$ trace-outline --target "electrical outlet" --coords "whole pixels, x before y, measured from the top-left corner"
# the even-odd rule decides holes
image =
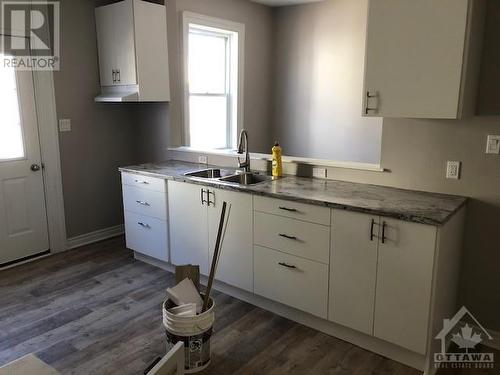
[[[62,132],[70,132],[72,128],[71,127],[71,120],[69,119],[59,119],[59,131]]]
[[[313,168],[313,177],[316,178],[323,178],[323,179],[327,178],[327,169],[325,168]]]
[[[449,179],[460,179],[461,166],[461,162],[457,161],[448,161],[447,164],[447,169],[446,178]]]
[[[208,164],[208,157],[203,155],[202,155],[198,157],[198,160],[200,164]]]
[[[487,144],[486,153],[489,154],[500,154],[500,136],[498,135],[488,135],[487,140]]]

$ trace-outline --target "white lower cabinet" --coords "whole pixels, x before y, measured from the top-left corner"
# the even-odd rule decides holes
[[[131,212],[125,211],[125,220],[126,242],[128,248],[138,252],[165,262],[168,262],[168,241],[167,226],[166,222],[155,218],[137,214]]]
[[[437,321],[441,322],[444,316],[442,312],[435,312],[441,301],[436,298],[436,288],[442,288],[440,294],[447,293],[458,276],[446,276],[436,263],[449,264],[459,256],[464,212],[442,227],[420,224],[350,211],[318,207],[182,182],[168,181],[168,187],[164,180],[123,173],[123,184],[127,246],[137,252],[168,262],[168,239],[170,238],[171,263],[175,265],[199,264],[203,275],[207,275],[215,245],[223,201],[228,202],[227,221],[216,278],[225,283],[372,336],[419,354],[427,354],[430,328]],[[450,301],[448,311],[456,308]],[[458,275],[458,265],[454,272]]]
[[[434,254],[436,250],[436,241],[437,227],[338,210],[333,210],[332,219],[332,236],[330,282],[329,320],[382,339],[421,354],[426,352],[433,274]]]
[[[167,211],[167,192],[166,181],[160,178],[156,178],[128,173],[122,173],[122,184],[125,225],[126,243],[128,248],[134,251],[165,262],[169,262],[169,257]]]
[[[328,266],[324,264],[301,258],[278,251],[258,246],[254,246],[254,264],[255,270],[254,283],[255,293],[269,299],[274,300],[325,319],[327,318],[328,298]]]
[[[216,241],[223,201],[227,201],[228,205],[226,216],[227,224],[224,236],[217,270],[216,279],[238,288],[253,292],[253,282],[254,278],[253,265],[253,240],[252,236],[253,230],[252,199],[252,195],[216,189],[209,189],[210,201],[210,205],[208,209],[209,245],[209,259],[212,259]]]
[[[375,291],[377,272],[377,262],[379,219],[378,217],[348,211],[332,210],[331,262],[330,269],[329,314],[329,320],[362,332],[373,335],[373,315],[375,303]],[[373,222],[373,237],[371,231]]]
[[[208,235],[208,216],[206,202],[206,188],[202,186],[179,182],[169,181],[168,186],[169,223],[171,258],[172,264],[177,265],[184,265],[191,264],[200,266],[200,272],[205,275],[209,274]]]
[[[384,230],[384,240],[379,242],[375,309],[374,320],[374,336],[396,344],[421,354],[425,354],[427,343],[427,332],[429,319],[432,289],[434,256],[436,249],[437,227],[390,219],[381,218],[381,225]]]
[[[226,283],[248,291],[253,291],[253,241],[252,237],[253,229],[253,211],[252,196],[244,193],[233,192],[180,182],[168,181],[169,192],[170,238],[172,263],[176,265],[193,264],[200,265],[201,274],[208,275],[217,235],[223,201],[228,202],[227,221],[217,272],[216,279]]]

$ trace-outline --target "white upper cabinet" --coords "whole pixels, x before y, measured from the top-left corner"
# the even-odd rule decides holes
[[[141,0],[127,0],[96,8],[95,12],[101,86],[102,93],[95,101],[108,101],[112,102],[129,101],[141,101],[150,102],[170,100],[166,10],[164,5],[151,3]]]
[[[484,19],[484,0],[369,0],[365,66],[365,78],[363,115],[383,117],[408,118],[429,118],[454,119],[474,114],[477,89],[477,82],[481,51]]]

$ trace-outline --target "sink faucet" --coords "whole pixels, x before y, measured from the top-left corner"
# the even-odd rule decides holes
[[[245,152],[245,161],[241,162],[240,158],[238,156],[238,164],[239,168],[244,168],[244,173],[249,173],[250,171],[250,159],[248,143],[248,133],[246,130],[242,130],[240,134],[239,141],[238,150],[238,154],[244,154]]]

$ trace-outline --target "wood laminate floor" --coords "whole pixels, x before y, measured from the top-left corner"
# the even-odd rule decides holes
[[[38,357],[64,374],[141,374],[151,361],[165,353],[164,332],[162,328],[161,304],[164,298],[166,288],[174,284],[174,277],[170,273],[135,260],[132,253],[125,248],[123,238],[119,237],[114,239],[43,259],[0,272],[0,366],[29,353],[35,353]],[[223,375],[228,374],[385,374],[412,375],[421,373],[410,368],[223,294],[216,293],[216,316],[215,333],[212,343],[212,365],[203,374]]]

